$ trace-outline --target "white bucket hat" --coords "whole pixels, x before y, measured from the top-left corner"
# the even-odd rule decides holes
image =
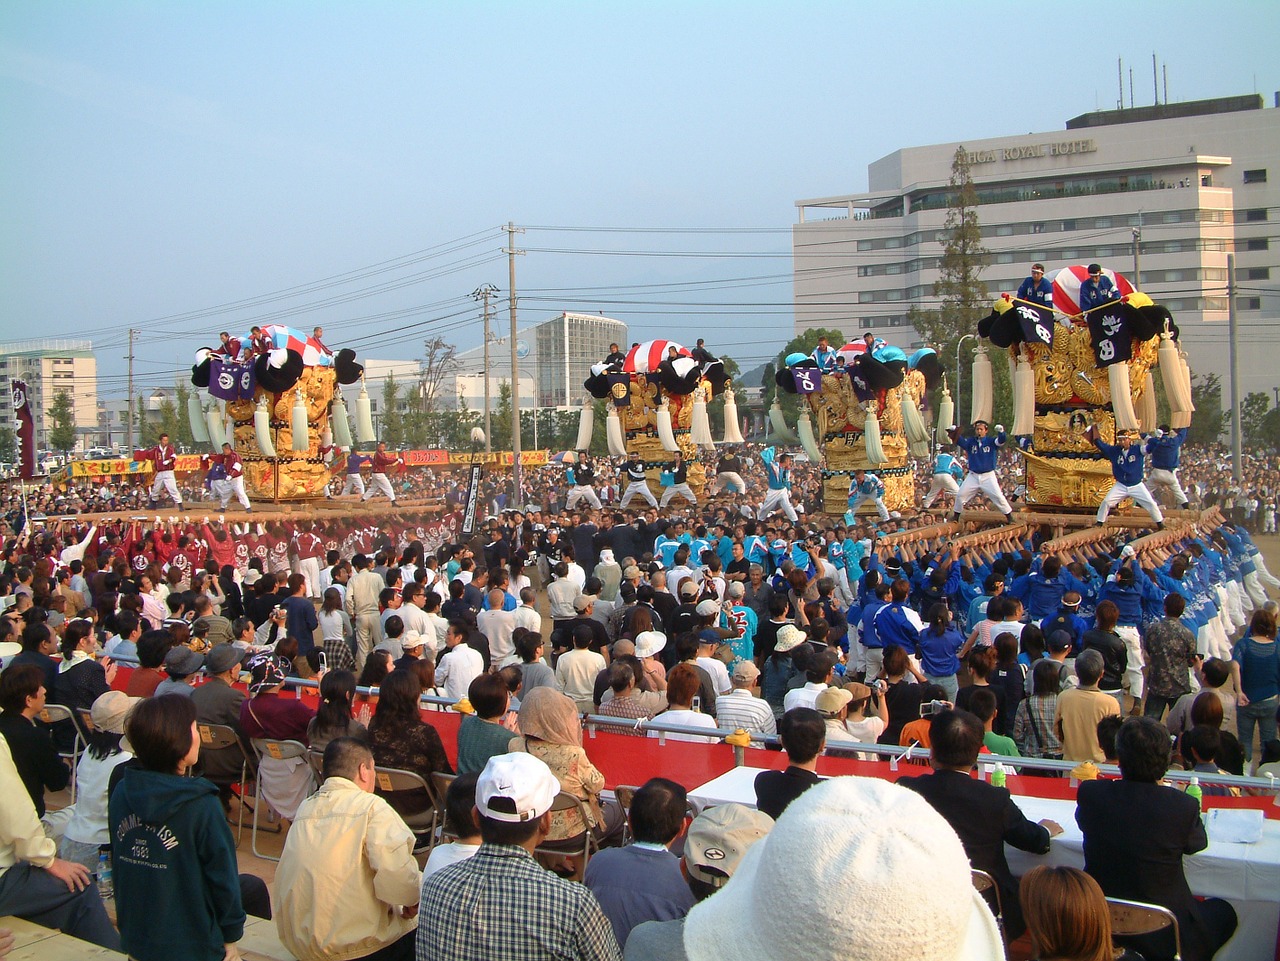
[[[665,648],[667,641],[665,634],[657,631],[645,631],[638,634],[635,641],[636,649],[635,653],[638,658],[652,657]]]
[[[749,850],[724,888],[692,909],[685,922],[684,944],[689,961],[774,961],[781,958],[802,958],[808,961],[841,961],[848,958],[889,961],[1002,961],[1005,952],[994,918],[972,884],[969,861],[956,834],[925,800],[907,789],[876,779],[838,776],[813,787],[791,803],[770,834]],[[803,911],[777,893],[785,891],[822,892],[824,896],[807,900]]]

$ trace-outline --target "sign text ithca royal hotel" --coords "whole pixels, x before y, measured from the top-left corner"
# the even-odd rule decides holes
[[[1096,142],[1090,139],[1028,144],[985,150],[968,152],[968,161],[971,165],[1052,156],[1062,156],[1097,152]]]

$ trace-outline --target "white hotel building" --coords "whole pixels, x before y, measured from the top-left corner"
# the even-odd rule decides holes
[[[1227,254],[1235,253],[1241,395],[1280,386],[1280,238],[1273,225],[1280,220],[1280,109],[1266,109],[1259,95],[1089,113],[1068,121],[1065,130],[965,142],[979,199],[978,215],[990,261],[981,275],[992,298],[1016,290],[1034,261],[1044,262],[1050,275],[1057,267],[1096,261],[1133,279],[1135,233],[1139,234],[1140,288],[1170,309],[1182,332],[1194,372],[1215,372],[1223,376],[1224,403],[1227,395],[1228,349]],[[909,306],[933,307],[947,206],[947,186],[957,142],[899,150],[869,165],[867,193],[796,201],[799,217],[793,229],[795,328],[836,327],[851,339],[870,329],[892,344],[907,347],[918,338],[906,321]]]

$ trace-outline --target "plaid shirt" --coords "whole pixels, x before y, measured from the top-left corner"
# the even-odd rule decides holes
[[[1023,699],[1017,709],[1014,722],[1013,738],[1021,754],[1027,757],[1062,757],[1063,747],[1056,733],[1055,722],[1057,697],[1050,695],[1033,695]]]
[[[622,955],[610,924],[592,893],[583,885],[566,881],[543,869],[522,847],[485,843],[474,857],[442,869],[423,881],[416,945],[416,957],[442,961],[596,961],[621,961]]]
[[[1142,641],[1142,646],[1147,655],[1148,667],[1147,689],[1149,693],[1166,698],[1175,698],[1191,692],[1189,669],[1194,666],[1197,649],[1196,637],[1180,620],[1166,617],[1152,623],[1146,627]]]

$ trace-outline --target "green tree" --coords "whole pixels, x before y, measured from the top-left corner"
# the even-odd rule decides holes
[[[52,425],[49,431],[48,440],[50,448],[66,455],[75,447],[75,424],[73,403],[70,394],[64,390],[57,390],[47,415]]]
[[[379,439],[387,444],[388,448],[398,448],[404,440],[404,419],[400,404],[400,387],[396,382],[393,374],[388,374],[383,383],[381,403],[381,415],[379,429]]]
[[[1280,407],[1275,407],[1268,411],[1262,420],[1260,427],[1260,445],[1272,451],[1280,450]],[[1,460],[4,455],[0,455]]]
[[[1222,394],[1220,378],[1217,374],[1210,373],[1205,375],[1192,375],[1192,399],[1195,409],[1187,436],[1187,443],[1194,445],[1208,445],[1218,442],[1226,425],[1226,419],[1222,407]]]
[[[192,392],[185,380],[180,379],[176,382],[174,403],[177,417],[177,426],[172,436],[175,443],[190,450],[194,450],[196,446],[188,415],[188,402]]]
[[[12,428],[6,427],[0,427],[0,463],[11,463],[15,460],[17,453],[17,445],[16,434]]]
[[[166,395],[161,401],[157,415],[156,434],[157,440],[160,435],[168,434],[172,442],[179,443],[182,422],[185,418],[185,411],[183,417],[179,417],[177,409],[173,400]]]
[[[778,390],[775,379],[775,372],[783,367],[786,357],[794,353],[811,354],[816,347],[820,338],[825,336],[833,347],[837,349],[845,344],[845,336],[842,331],[834,328],[811,328],[791,339],[783,348],[772,362],[766,365],[762,380],[764,408],[766,412],[772,407],[775,394],[780,394],[780,402],[787,424],[793,428],[799,414],[800,402],[798,394]]]
[[[1264,436],[1264,421],[1271,408],[1270,398],[1264,392],[1250,392],[1241,401],[1241,423],[1242,445],[1247,446],[1263,446],[1266,442]],[[1230,429],[1233,411],[1227,410],[1224,415],[1225,426]]]
[[[157,441],[159,433],[153,419],[151,418],[147,404],[147,397],[143,394],[139,394],[135,401],[134,414],[136,422],[135,443],[136,448],[143,449],[153,446]],[[132,455],[132,451],[128,452]]]

